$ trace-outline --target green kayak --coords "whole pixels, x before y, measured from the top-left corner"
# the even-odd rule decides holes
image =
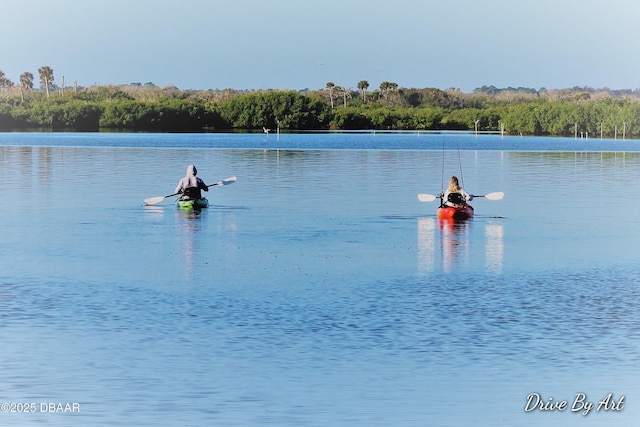
[[[206,208],[210,205],[206,198],[200,198],[202,199],[178,200],[177,203],[178,207],[182,209],[199,209]]]

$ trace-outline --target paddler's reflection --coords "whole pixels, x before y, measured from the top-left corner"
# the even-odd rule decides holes
[[[438,219],[440,234],[440,242],[442,253],[442,267],[444,272],[449,273],[453,272],[455,268],[468,264],[469,250],[470,243],[469,240],[469,232],[470,220],[456,220],[448,218],[449,219]]]
[[[200,227],[200,221],[202,214],[202,210],[198,209],[187,209],[179,208],[176,209],[177,223],[183,231],[184,246],[183,253],[184,257],[185,275],[184,279],[186,283],[189,283],[193,277],[193,272],[195,249],[195,235],[198,231]]]
[[[418,269],[420,273],[426,273],[434,270],[435,266],[435,261],[439,254],[441,265],[444,272],[451,273],[460,263],[460,259],[464,262],[468,261],[469,251],[469,240],[468,233],[469,221],[462,221],[450,219],[436,219],[432,217],[418,218]]]
[[[176,209],[176,226],[178,241],[182,243],[182,264],[184,268],[184,277],[185,283],[193,282],[194,274],[205,265],[232,265],[236,263],[237,248],[236,235],[237,228],[234,208],[216,206],[201,210],[195,209]],[[211,250],[214,243],[219,250]],[[221,238],[213,238],[214,235]],[[211,259],[215,257],[215,263]]]
[[[177,210],[180,214],[181,218],[188,221],[195,221],[199,219],[202,214],[202,210],[200,209],[186,209],[178,208]],[[195,231],[195,228],[192,230],[190,231]],[[186,227],[189,228],[191,227]]]
[[[502,224],[489,223],[484,225],[484,235],[472,234],[472,228],[473,220],[436,219],[432,217],[418,218],[417,230],[418,242],[417,246],[418,272],[424,274],[434,271],[438,266],[446,273],[451,273],[462,268],[469,268],[472,263],[471,258],[481,256],[478,251],[484,246],[484,257],[486,270],[496,273],[501,273],[503,266],[504,246],[503,242],[504,234]],[[474,241],[472,246],[472,237]]]

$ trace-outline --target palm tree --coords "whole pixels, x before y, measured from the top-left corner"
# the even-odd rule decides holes
[[[20,75],[20,84],[22,88],[27,89],[32,89],[33,87],[33,81],[34,77],[32,73],[30,72],[25,72]]]
[[[339,91],[343,91],[342,92],[344,103],[344,107],[347,107],[347,98],[351,98],[351,89],[349,88],[337,86],[336,85],[335,90]]]
[[[20,76],[20,86],[21,100],[24,101],[24,89],[29,90],[33,88],[33,81],[34,77],[32,73],[30,72],[23,72]]]
[[[380,91],[384,99],[385,97],[386,99],[386,94],[390,87],[391,82],[385,81],[380,84]]]
[[[1,69],[0,71],[0,88],[8,88],[12,86],[13,86],[13,82],[11,82],[11,80],[6,77],[5,78],[5,74]]]
[[[363,101],[364,102],[366,102],[366,92],[369,85],[368,81],[364,80],[361,80],[358,84],[357,86],[362,95]]]
[[[328,82],[327,84],[326,82],[326,87],[329,91],[330,98],[331,108],[334,108],[333,96],[333,89],[335,86],[336,85],[332,82]]]
[[[49,90],[50,85],[52,84],[54,79],[53,72],[52,68],[48,66],[44,66],[38,69],[38,70],[40,81],[40,83],[45,85],[46,92],[47,96],[47,99],[50,95]]]
[[[391,92],[396,92],[398,89],[398,84],[394,82],[387,82],[387,85],[386,90],[388,95]]]

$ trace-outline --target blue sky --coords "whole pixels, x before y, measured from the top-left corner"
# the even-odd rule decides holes
[[[15,0],[2,5],[0,69],[15,83],[23,71],[31,71],[36,77],[39,66],[48,65],[54,70],[55,83],[70,85],[76,80],[80,86],[154,82],[158,86],[174,85],[182,89],[321,89],[329,82],[354,89],[360,80],[368,80],[371,90],[387,80],[403,87],[458,88],[467,93],[483,85],[543,88],[551,89],[578,86],[618,89],[640,89],[640,3],[636,0],[328,0],[114,0],[104,1],[68,0],[19,2]]]

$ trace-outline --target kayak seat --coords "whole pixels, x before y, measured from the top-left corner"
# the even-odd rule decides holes
[[[184,190],[183,194],[182,199],[190,200],[191,199],[200,199],[202,198],[201,189],[197,187],[189,187]]]
[[[447,201],[450,203],[457,205],[464,205],[466,202],[462,194],[458,193],[450,193],[448,196]]]

